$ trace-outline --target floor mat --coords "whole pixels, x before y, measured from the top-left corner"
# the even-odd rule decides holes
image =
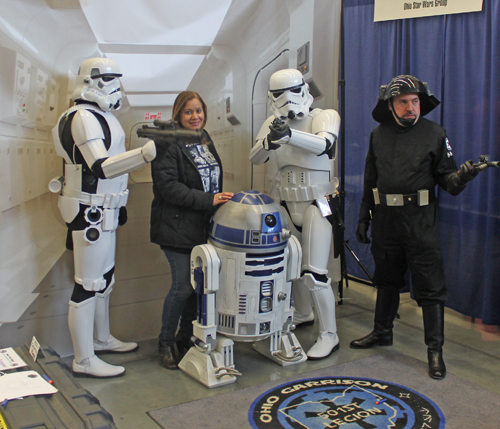
[[[395,352],[390,352],[303,374],[297,377],[285,379],[149,412],[150,417],[165,429],[206,428],[223,429],[246,428],[311,428],[374,429],[378,428],[409,429],[425,428],[434,429],[498,429],[500,420],[500,396],[449,373],[444,380],[433,380],[427,374],[427,365],[411,357]]]

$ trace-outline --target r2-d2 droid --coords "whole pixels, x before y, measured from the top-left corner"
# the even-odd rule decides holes
[[[254,349],[281,365],[285,366],[306,361],[307,357],[295,335],[291,332],[293,312],[291,304],[291,281],[300,277],[302,253],[299,241],[286,229],[287,225],[280,206],[270,197],[258,191],[246,191],[235,194],[232,199],[218,209],[210,224],[209,243],[195,247],[191,254],[191,282],[198,296],[198,316],[193,328],[195,345],[191,348],[179,364],[179,368],[209,388],[232,383],[240,373],[235,368],[233,357],[233,341],[254,342]]]

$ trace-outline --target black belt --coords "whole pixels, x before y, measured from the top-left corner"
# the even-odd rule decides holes
[[[379,192],[378,193],[379,200],[381,205],[392,206],[398,206],[411,205],[424,206],[435,200],[435,196],[433,192],[428,192],[420,191],[420,193],[406,194],[383,194]]]

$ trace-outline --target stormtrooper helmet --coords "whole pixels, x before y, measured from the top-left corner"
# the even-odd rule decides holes
[[[86,60],[81,63],[76,80],[76,85],[72,95],[72,100],[82,100],[97,103],[100,108],[105,111],[118,110],[121,106],[122,94],[120,81],[119,79],[122,75],[118,66],[113,60],[106,58],[92,58]]]
[[[288,119],[301,118],[308,114],[309,108],[313,102],[313,98],[309,91],[309,86],[305,82],[302,74],[297,69],[285,69],[274,73],[270,79],[270,87],[268,93],[269,104],[271,110],[276,117],[283,120]]]

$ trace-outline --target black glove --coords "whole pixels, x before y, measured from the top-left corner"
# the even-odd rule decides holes
[[[371,219],[370,210],[365,204],[361,204],[359,217],[358,219],[358,223],[356,231],[356,237],[358,241],[363,244],[368,244],[372,241],[368,237],[367,233],[369,228]]]
[[[263,141],[263,145],[265,150],[268,151],[273,150],[277,150],[280,146],[280,144],[275,144],[271,142],[268,135]]]
[[[289,137],[291,134],[291,132],[288,124],[281,120],[277,118],[271,123],[270,127],[270,132],[268,135],[268,140],[274,144],[285,137]]]
[[[460,166],[460,170],[458,171],[458,175],[460,182],[462,186],[464,185],[475,178],[480,171],[479,169],[473,167],[473,160],[469,160]]]
[[[125,206],[121,207],[120,207],[119,211],[118,222],[120,226],[122,226],[127,222],[128,218],[127,214],[127,210]]]

